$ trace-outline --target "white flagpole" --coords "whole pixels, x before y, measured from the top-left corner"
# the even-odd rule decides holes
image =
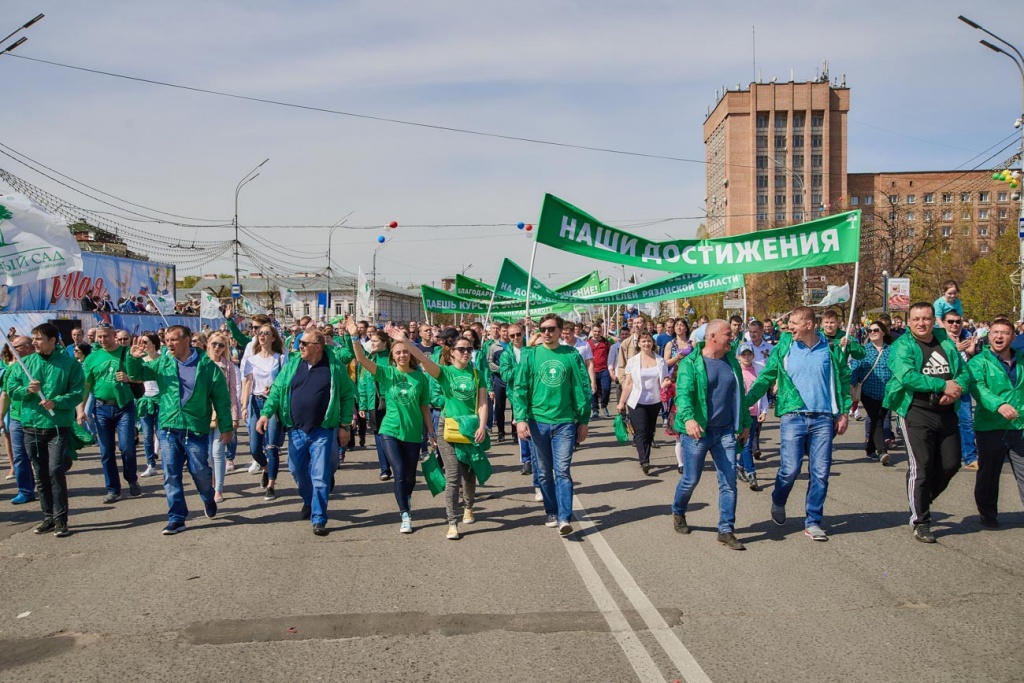
[[[530,300],[535,260],[537,249],[537,240],[534,236],[528,272],[528,279],[526,295],[526,301],[524,323],[528,334],[530,330]]]
[[[147,294],[147,296],[156,309],[158,313],[163,321],[166,327],[170,327],[169,323],[157,304],[155,302],[150,294]]]
[[[488,306],[486,318],[486,322],[489,326],[491,319],[491,313],[493,305],[496,295],[496,289],[497,281],[495,287],[492,293]]]
[[[855,263],[853,286],[850,299],[850,311],[847,328],[847,337],[851,336],[851,331],[854,317],[859,275],[859,261]]]
[[[747,289],[744,285],[743,290],[743,329],[746,329],[748,322],[748,310]]]
[[[9,346],[13,356],[20,366],[28,378],[30,383],[34,380],[20,356],[12,344],[4,336],[3,341],[5,345]],[[42,401],[48,400],[40,388],[40,390],[36,392]],[[48,411],[51,416],[55,416],[55,412],[51,409]]]

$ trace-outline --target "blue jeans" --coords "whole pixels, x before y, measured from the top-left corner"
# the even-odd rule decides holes
[[[609,370],[599,370],[595,372],[595,379],[597,387],[597,392],[592,395],[592,411],[595,415],[600,407],[606,409],[609,402],[611,387],[611,380]]]
[[[393,489],[400,512],[410,512],[411,507],[411,497],[416,481],[416,473],[419,451],[419,443],[402,441],[390,435],[377,434],[375,438],[381,449],[385,454],[394,475],[393,482]]]
[[[87,423],[85,426],[86,430],[91,434],[95,436],[96,434],[96,425],[94,416],[95,402],[95,396],[90,392],[86,398],[86,402],[84,410],[86,415]]]
[[[183,473],[186,463],[203,504],[212,502],[214,494],[212,483],[212,471],[208,463],[209,455],[209,439],[207,434],[200,435],[177,429],[160,429],[159,434],[161,446],[165,490],[169,509],[168,522],[184,522],[188,515],[183,484]]]
[[[748,437],[743,446],[740,456],[740,463],[745,471],[749,474],[755,473],[755,462],[753,456],[753,452],[758,441],[761,429],[763,423],[757,421],[757,416],[753,417]]]
[[[677,485],[672,508],[673,514],[684,515],[693,492],[700,480],[706,456],[710,452],[716,469],[719,486],[719,516],[718,529],[719,533],[731,533],[734,529],[737,488],[736,483],[736,435],[731,427],[706,429],[701,439],[697,440],[685,434],[680,435],[683,452],[684,472]]]
[[[781,416],[780,425],[781,461],[771,498],[775,505],[784,506],[801,470],[805,452],[809,453],[808,458],[809,483],[805,503],[805,528],[821,524],[823,512],[823,507],[827,493],[833,446],[834,420],[831,414],[802,415],[795,412]]]
[[[35,480],[31,462],[24,445],[24,432],[20,421],[10,419],[9,424],[9,431],[11,439],[13,466],[18,492],[32,499],[36,499]]]
[[[149,414],[139,418],[139,426],[143,443],[143,448],[146,460],[148,466],[156,467],[156,451],[154,439],[156,438],[158,427],[158,416],[157,407]]]
[[[134,401],[123,408],[109,404],[95,406],[96,436],[99,447],[101,465],[104,475],[106,489],[108,493],[120,495],[121,491],[121,484],[117,461],[116,448],[119,446],[125,479],[129,484],[137,483],[137,451],[135,405]]]
[[[572,515],[573,483],[570,472],[571,462],[576,442],[577,423],[549,424],[529,420],[528,424],[533,444],[534,458],[534,473],[543,496],[546,515],[556,515],[559,523],[571,521]]]
[[[209,441],[210,457],[208,463],[211,466],[213,474],[213,487],[216,492],[223,493],[224,480],[226,472],[226,457],[229,444],[237,441],[237,434],[235,434],[233,440],[228,444],[224,444],[221,440],[221,433],[219,429],[212,427],[209,436]]]
[[[966,466],[976,461],[978,457],[978,452],[975,438],[972,401],[970,395],[965,393],[960,399],[959,418],[962,463]]]
[[[289,430],[288,447],[288,467],[296,483],[304,505],[311,506],[311,524],[327,524],[327,504],[331,476],[336,468],[332,468],[332,453],[336,452],[336,429],[315,428],[308,434],[300,429]]]
[[[279,472],[280,462],[279,452],[284,440],[284,433],[279,419],[276,414],[270,418],[265,434],[259,434],[256,429],[256,424],[267,398],[253,395],[249,399],[249,406],[247,421],[252,457],[257,463],[266,467],[269,481],[276,481]]]

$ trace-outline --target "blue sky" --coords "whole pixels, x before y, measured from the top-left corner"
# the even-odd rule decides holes
[[[45,12],[16,53],[79,66],[299,104],[511,135],[703,160],[702,123],[719,87],[745,86],[755,77],[750,32],[756,25],[756,63],[763,80],[813,79],[827,57],[832,76],[845,76],[851,92],[849,171],[954,169],[1012,133],[1021,105],[1020,77],[1009,60],[978,45],[983,36],[955,19],[961,12],[1024,48],[1024,7],[1021,3],[861,2],[693,3],[663,1],[379,2],[7,2],[0,31]],[[5,93],[0,142],[81,181],[139,204],[194,217],[231,218],[235,184],[266,156],[272,159],[240,196],[242,225],[330,225],[350,212],[353,226],[535,222],[544,192],[555,194],[610,222],[703,214],[704,165],[597,153],[456,134],[214,97],[63,69],[4,56],[0,60]],[[504,256],[526,264],[532,243],[513,227],[399,228],[378,259],[379,278],[428,283],[459,270],[482,279],[494,278]],[[325,229],[257,229],[263,239],[283,249],[258,248],[282,272],[324,267]],[[378,231],[338,230],[333,237],[334,260],[346,269],[369,268]],[[594,262],[540,249],[536,273],[554,285],[595,268]],[[102,208],[1,156],[0,166],[86,208]],[[653,237],[692,235],[700,220],[695,218],[636,230]],[[200,230],[198,239],[231,239],[230,228]],[[150,225],[145,228],[188,239],[197,231]],[[232,269],[226,258],[199,269],[208,272]]]

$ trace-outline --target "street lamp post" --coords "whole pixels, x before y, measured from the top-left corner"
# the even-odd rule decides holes
[[[391,240],[387,240],[382,243],[374,250],[372,262],[372,285],[371,285],[373,300],[372,306],[373,322],[376,326],[378,322],[378,306],[377,299],[376,276],[376,260],[378,252],[385,248],[390,241]]]
[[[1021,145],[1020,154],[1022,171],[1024,171],[1024,56],[1017,47],[964,16],[960,15],[958,19],[975,29],[980,30],[1000,43],[1012,50],[1016,54],[1011,54],[998,46],[984,40],[978,41],[984,46],[1011,59],[1020,73],[1022,81],[1022,113],[1018,120],[1021,133]],[[1019,317],[1024,317],[1024,197],[1022,192],[1018,199],[1019,207],[1018,223],[1019,251],[1020,299],[1018,313]]]
[[[29,28],[40,20],[44,18],[44,14],[40,13],[32,19],[16,29],[0,40],[0,44],[4,43],[21,31]],[[0,56],[7,53],[11,52],[27,41],[27,37],[22,37],[12,44],[0,50]]]
[[[234,196],[234,251],[235,273],[235,285],[240,285],[239,247],[238,202],[239,193],[243,186],[247,184],[259,176],[258,169],[268,162],[270,158],[267,158],[248,173],[237,184]]]
[[[784,165],[779,163],[769,155],[767,158],[778,168],[789,174],[793,178],[794,182],[799,184],[799,191],[801,199],[801,223],[807,223],[807,213],[805,188],[802,174],[798,174]],[[806,306],[809,300],[808,279],[808,270],[805,266],[802,270],[802,304]]]

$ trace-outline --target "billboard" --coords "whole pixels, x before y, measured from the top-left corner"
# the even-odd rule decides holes
[[[886,291],[887,307],[889,311],[908,311],[910,304],[910,278],[888,278],[887,282]]]
[[[83,270],[35,282],[9,287],[0,285],[0,312],[81,310],[81,299],[86,293],[98,295],[101,299],[108,294],[115,305],[121,297],[132,296],[162,295],[173,299],[175,295],[175,266],[147,261],[143,261],[87,252],[82,252]]]

